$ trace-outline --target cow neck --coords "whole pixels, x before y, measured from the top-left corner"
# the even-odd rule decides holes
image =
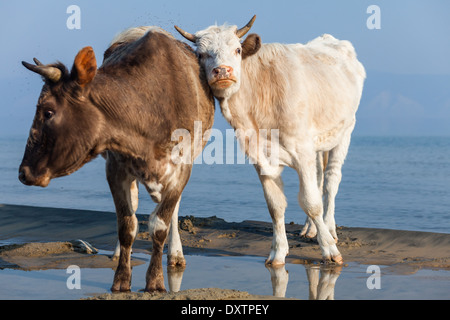
[[[121,90],[113,90],[104,91],[105,84],[102,78],[107,78],[100,76],[97,82],[93,83],[90,92],[89,97],[93,105],[99,110],[102,115],[103,129],[100,135],[100,145],[99,149],[106,150],[121,154],[124,156],[132,158],[145,158],[146,151],[146,147],[148,148],[149,143],[142,133],[138,133],[135,126],[133,126],[132,111],[133,105],[125,103],[130,99],[128,97],[124,97]],[[108,88],[114,87],[114,81],[108,80]],[[98,94],[98,92],[103,92],[103,94]]]
[[[224,117],[228,122],[235,130],[240,129],[248,129],[245,124],[248,123],[246,119],[250,110],[250,106],[243,102],[245,101],[243,92],[244,89],[241,82],[241,87],[236,93],[229,97],[223,98],[218,98],[222,113]]]

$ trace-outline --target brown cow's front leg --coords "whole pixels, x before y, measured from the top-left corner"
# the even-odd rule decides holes
[[[120,250],[118,266],[115,273],[114,278],[113,284],[111,288],[111,292],[127,292],[131,290],[131,251],[132,245],[134,241],[134,231],[137,227],[137,220],[135,215],[132,216],[118,217]]]
[[[120,246],[120,253],[118,265],[115,274],[113,284],[111,288],[111,292],[126,292],[131,290],[131,250],[135,237],[138,226],[137,219],[134,212],[137,210],[138,196],[138,188],[136,180],[128,174],[123,163],[118,158],[113,155],[109,154],[106,168],[107,178],[115,204],[117,217],[118,235]]]
[[[169,195],[165,197],[150,216],[149,221],[149,232],[152,237],[153,244],[150,264],[146,276],[146,286],[145,291],[150,292],[158,291],[165,292],[164,280],[162,264],[162,258],[165,240],[169,231],[169,227],[173,212],[177,205],[179,199],[181,195]]]
[[[162,265],[162,259],[164,244],[165,239],[167,235],[167,231],[156,231],[152,238],[153,242],[153,246],[151,259],[149,267],[147,271],[146,278],[146,285],[145,292],[153,292],[155,291],[164,292],[166,291],[164,283],[164,279]]]

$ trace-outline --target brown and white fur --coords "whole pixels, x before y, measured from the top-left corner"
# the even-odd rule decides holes
[[[106,174],[116,208],[120,255],[111,291],[129,291],[131,287],[131,247],[135,239],[138,228],[135,212],[138,206],[138,184],[143,185],[157,205],[149,220],[149,232],[153,242],[152,253],[146,279],[146,291],[165,291],[162,263],[164,243],[170,230],[168,264],[185,264],[177,228],[177,215],[182,192],[190,177],[193,162],[176,164],[172,160],[172,150],[179,141],[172,141],[172,132],[182,127],[194,137],[194,121],[201,121],[203,130],[211,129],[214,118],[214,99],[202,73],[195,54],[189,46],[154,28],[137,28],[120,35],[106,52],[104,62],[98,70],[94,50],[90,47],[85,47],[77,54],[71,72],[61,63],[44,65],[35,59],[36,66],[23,61],[25,67],[43,76],[45,82],[38,101],[36,112],[19,172],[19,180],[27,185],[47,186],[52,179],[72,173],[99,154],[106,154]],[[200,153],[201,147],[191,153],[191,161]],[[202,140],[199,145],[203,147],[206,141]]]

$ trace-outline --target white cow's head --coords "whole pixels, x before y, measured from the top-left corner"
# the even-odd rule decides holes
[[[256,15],[245,26],[239,30],[236,26],[211,26],[194,34],[189,33],[176,26],[175,27],[181,35],[190,41],[196,44],[198,57],[201,64],[206,72],[207,80],[216,97],[221,98],[226,98],[236,93],[240,86],[241,76],[241,66],[242,60],[256,53],[261,48],[261,41],[259,36],[255,34],[250,34],[241,44],[241,39],[250,29],[254,22]]]

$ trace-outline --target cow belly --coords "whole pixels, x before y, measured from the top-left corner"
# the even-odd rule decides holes
[[[332,149],[337,146],[341,140],[344,133],[350,127],[354,125],[355,121],[354,119],[350,122],[344,120],[338,123],[336,126],[329,130],[320,133],[314,137],[314,143],[316,151],[328,151]]]

